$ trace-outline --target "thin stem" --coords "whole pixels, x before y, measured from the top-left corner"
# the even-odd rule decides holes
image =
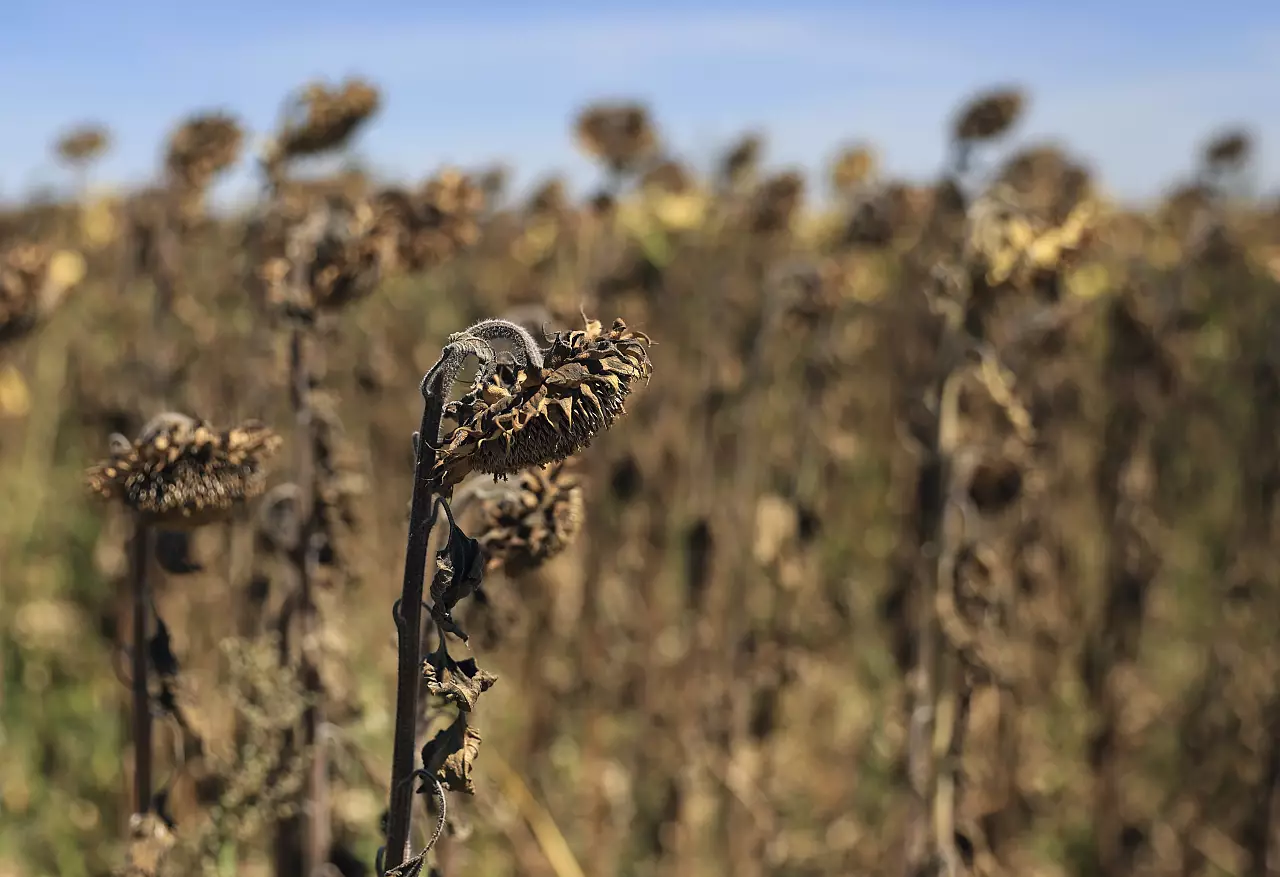
[[[424,407],[415,455],[414,477],[402,592],[395,614],[398,636],[398,670],[395,725],[385,869],[397,867],[408,858],[415,768],[418,692],[421,673],[421,618],[426,564],[433,519],[431,512],[435,492],[431,476],[439,444],[444,402],[456,371],[434,369],[423,382]]]
[[[150,605],[148,578],[148,566],[150,555],[151,529],[141,518],[135,520],[135,527],[131,545],[132,637],[132,718],[135,755],[134,800],[134,811],[140,814],[150,812],[152,799],[152,717],[148,681],[148,625]]]
[[[318,670],[313,659],[318,622],[311,571],[315,525],[314,516],[316,485],[315,470],[315,420],[310,404],[312,375],[310,326],[296,326],[291,337],[292,400],[297,430],[299,499],[298,509],[300,530],[292,559],[298,586],[298,607],[300,626],[300,674],[311,700],[303,715],[303,745],[310,753],[309,775],[307,785],[307,829],[303,855],[303,873],[310,876],[328,859],[330,836],[327,754],[318,730],[324,721],[323,699]]]

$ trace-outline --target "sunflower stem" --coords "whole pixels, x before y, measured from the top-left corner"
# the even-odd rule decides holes
[[[152,803],[152,719],[148,680],[148,626],[150,602],[148,576],[151,536],[150,526],[137,516],[131,544],[132,650],[131,659],[132,715],[135,762],[134,787],[134,811],[140,815],[150,811]]]
[[[402,594],[395,614],[398,636],[398,670],[393,757],[388,820],[386,855],[383,867],[388,870],[399,866],[408,858],[412,811],[419,687],[421,676],[421,620],[425,572],[433,519],[431,512],[435,493],[433,470],[439,445],[444,403],[457,369],[432,369],[423,382],[424,409],[416,447],[409,530],[407,539]]]

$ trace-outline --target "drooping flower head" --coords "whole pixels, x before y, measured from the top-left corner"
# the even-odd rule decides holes
[[[436,474],[445,488],[456,484],[471,471],[503,477],[564,459],[582,449],[625,412],[624,403],[636,381],[650,377],[649,337],[631,330],[619,319],[606,331],[599,321],[588,320],[583,330],[557,333],[546,350],[537,347],[527,330],[506,321],[486,321],[452,337],[439,367],[451,369],[445,388],[451,383],[466,352],[474,353],[483,363],[470,391],[444,410],[456,425],[437,452]],[[502,337],[514,343],[512,352],[495,353],[487,340]]]
[[[112,437],[110,457],[86,470],[87,487],[101,499],[119,501],[146,520],[171,527],[194,527],[224,519],[236,505],[263,492],[265,481],[264,465],[280,447],[282,439],[259,421],[248,421],[227,431],[216,430],[203,421],[170,411],[153,418],[132,442],[119,434]]]

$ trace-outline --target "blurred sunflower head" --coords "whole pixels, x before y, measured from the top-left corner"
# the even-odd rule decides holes
[[[237,505],[262,493],[265,481],[265,464],[274,456],[283,441],[275,432],[257,421],[248,421],[228,430],[217,431],[204,421],[169,411],[153,418],[133,441],[118,435],[112,437],[110,457],[87,469],[85,479],[91,492],[104,500],[120,502],[143,519],[170,527],[190,528],[225,519]]]
[[[994,139],[1008,131],[1017,121],[1023,112],[1026,102],[1024,94],[1020,90],[1012,88],[1002,88],[978,95],[963,106],[955,118],[952,133],[953,139],[959,142],[973,142]]]
[[[653,154],[658,144],[658,138],[647,108],[639,103],[602,103],[588,107],[579,115],[575,125],[575,136],[578,146],[585,154],[602,162],[615,171],[620,172],[634,170],[640,162]]]
[[[70,165],[85,165],[102,155],[110,145],[110,135],[105,127],[89,124],[71,129],[57,139],[54,149],[59,159]]]
[[[607,331],[599,321],[588,320],[583,330],[556,333],[548,348],[518,351],[516,355],[494,353],[485,336],[499,337],[480,328],[506,322],[488,321],[451,337],[443,362],[464,352],[477,353],[483,365],[467,395],[445,407],[445,414],[457,425],[438,450],[435,475],[442,486],[451,487],[472,471],[504,478],[526,469],[560,461],[588,446],[596,435],[609,428],[625,411],[624,404],[636,381],[650,377],[649,337],[631,330],[619,318]],[[528,340],[527,330],[519,329]]]
[[[517,575],[535,569],[560,553],[574,541],[582,526],[584,511],[583,491],[569,461],[522,471],[516,480],[479,496],[480,541],[489,569],[503,569],[508,575]]]
[[[217,175],[235,164],[239,157],[244,138],[244,131],[234,117],[222,113],[206,113],[193,116],[182,122],[171,134],[168,140],[165,163],[169,173],[184,189],[204,191]]]
[[[276,168],[291,159],[319,154],[343,147],[364,123],[377,112],[381,104],[381,95],[375,85],[358,78],[351,78],[336,86],[315,81],[305,86],[287,103],[284,121],[279,132],[267,148],[265,163],[269,169]]]

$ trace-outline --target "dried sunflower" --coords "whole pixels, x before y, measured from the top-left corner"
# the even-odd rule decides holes
[[[797,172],[785,172],[772,177],[762,183],[753,196],[750,206],[748,219],[751,231],[758,234],[768,234],[782,232],[789,228],[793,218],[798,212],[803,202],[805,191],[804,178]]]
[[[248,421],[230,430],[216,431],[205,422],[177,413],[164,413],[152,419],[133,442],[119,435],[112,436],[111,457],[87,469],[86,482],[91,491],[104,500],[118,500],[148,521],[171,527],[195,527],[226,518],[235,505],[260,494],[264,487],[264,464],[277,452],[283,440],[271,430],[257,421]]]
[[[208,113],[192,116],[179,125],[169,137],[166,155],[166,167],[171,176],[185,189],[205,190],[216,175],[234,165],[239,156],[244,137],[243,129],[233,117],[220,113]]]
[[[110,143],[110,135],[104,127],[97,125],[83,125],[66,132],[55,142],[55,152],[61,160],[71,165],[83,165],[92,161],[105,152]]]
[[[377,111],[382,101],[378,89],[368,82],[352,78],[335,88],[316,81],[308,85],[287,106],[286,118],[281,131],[267,151],[266,162],[270,168],[288,159],[318,154],[343,146],[361,125]]]
[[[489,569],[502,569],[510,575],[517,575],[537,567],[560,553],[575,539],[582,526],[584,500],[579,481],[566,461],[521,472],[517,481],[480,494],[480,539]]]
[[[657,146],[657,134],[651,122],[649,112],[643,105],[631,103],[599,104],[589,107],[580,114],[575,125],[576,141],[584,153],[603,162],[617,173],[634,169],[638,163],[652,154]]]
[[[1238,167],[1246,163],[1253,150],[1252,138],[1244,130],[1235,130],[1223,133],[1211,140],[1203,149],[1203,162],[1209,169],[1217,171]]]
[[[398,264],[412,270],[422,270],[445,262],[452,256],[477,242],[480,235],[478,219],[485,207],[485,195],[480,186],[468,176],[454,169],[447,169],[431,179],[417,193],[397,189],[386,189],[376,197],[377,226],[394,245]]]
[[[645,334],[631,331],[620,318],[606,331],[599,321],[587,320],[585,330],[557,333],[547,351],[531,350],[521,359],[490,356],[467,395],[445,407],[445,414],[458,425],[437,452],[436,475],[442,485],[450,488],[473,470],[500,477],[564,459],[582,449],[624,413],[624,402],[637,379],[648,378],[652,370],[647,351],[650,340]],[[492,353],[476,329],[499,322],[494,320],[452,337],[454,344],[476,344]]]
[[[868,144],[858,144],[842,150],[833,161],[829,171],[829,182],[832,190],[839,195],[850,195],[866,184],[874,180],[880,167],[876,151]]]
[[[249,288],[267,308],[306,320],[313,319],[317,311],[335,311],[370,294],[380,281],[395,241],[376,220],[378,215],[367,201],[332,194],[314,205],[291,204],[271,211],[250,225],[248,240],[253,268]]]
[[[1025,106],[1025,97],[1020,90],[1010,88],[991,91],[977,96],[965,105],[957,116],[953,128],[953,138],[958,141],[967,142],[993,139],[1003,134],[1018,120]]]

